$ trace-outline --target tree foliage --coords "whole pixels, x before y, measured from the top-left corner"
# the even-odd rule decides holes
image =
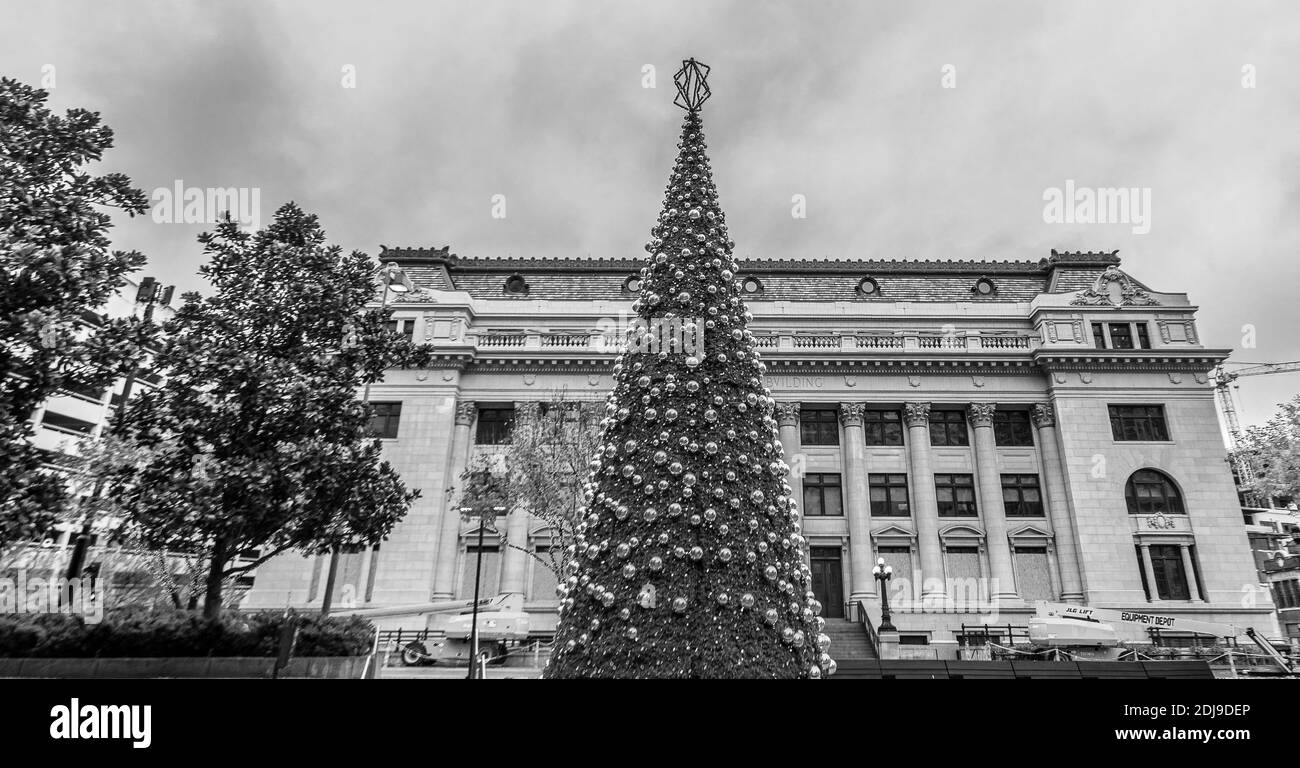
[[[228,218],[200,239],[210,260],[200,271],[213,287],[211,297],[189,294],[165,329],[169,333],[155,363],[166,383],[134,400],[126,412],[125,433],[153,452],[153,462],[121,476],[117,486],[130,518],[150,547],[206,552],[209,560],[205,612],[212,616],[220,609],[223,580],[287,549],[316,552],[377,543],[386,537],[419,493],[405,487],[367,430],[371,409],[356,396],[363,385],[379,380],[387,367],[427,363],[428,351],[385,329],[386,312],[364,308],[375,295],[375,264],[364,254],[329,245],[316,219],[291,203],[279,209],[269,227],[251,235]],[[236,566],[237,555],[256,548],[259,558]]]
[[[511,423],[508,439],[495,453],[477,455],[462,476],[461,505],[473,508],[475,503],[485,499],[501,499],[500,504],[512,504],[542,523],[547,534],[547,546],[542,551],[530,550],[526,542],[507,542],[508,546],[522,549],[560,577],[568,558],[569,547],[576,542],[576,527],[581,521],[583,506],[582,485],[589,471],[590,458],[599,447],[601,414],[597,403],[572,400],[565,391],[557,391],[546,401],[528,404],[517,410]]]
[[[1288,503],[1300,498],[1300,395],[1280,405],[1278,412],[1265,423],[1248,429],[1238,440],[1237,456],[1249,467],[1252,477],[1245,484],[1247,490],[1265,499]]]
[[[130,370],[151,329],[135,319],[108,320],[94,314],[145,260],[141,253],[110,250],[111,215],[104,209],[119,209],[132,216],[147,212],[147,197],[122,174],[95,175],[87,169],[113,144],[113,134],[96,113],[74,108],[61,117],[46,107],[48,93],[4,77],[0,82],[0,544],[36,537],[50,524],[67,498],[60,479],[42,468],[44,457],[31,443],[31,415],[38,405],[61,388],[100,389]]]

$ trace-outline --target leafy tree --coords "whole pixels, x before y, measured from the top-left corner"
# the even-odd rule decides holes
[[[328,245],[316,218],[290,202],[278,210],[271,225],[254,235],[243,231],[229,218],[199,238],[210,260],[200,271],[214,289],[210,298],[189,293],[166,329],[169,334],[154,364],[166,381],[158,390],[142,394],[127,410],[124,431],[155,454],[151,464],[122,475],[116,485],[130,518],[149,546],[207,554],[204,614],[219,614],[224,580],[290,548],[316,553],[349,546],[372,545],[385,538],[419,493],[405,487],[367,430],[372,408],[357,399],[358,389],[381,378],[387,367],[424,364],[430,354],[383,327],[387,312],[364,309],[375,293],[375,266],[365,254]],[[237,556],[255,548],[260,556],[240,563]]]
[[[74,108],[61,117],[46,108],[47,93],[5,77],[0,80],[0,544],[34,538],[49,526],[67,498],[60,478],[42,468],[44,457],[30,442],[32,435],[31,413],[44,400],[61,388],[100,389],[130,370],[143,342],[150,338],[149,328],[134,319],[107,320],[92,314],[126,283],[125,276],[145,264],[140,252],[110,251],[111,216],[104,208],[117,208],[132,216],[147,212],[147,197],[122,174],[95,175],[86,168],[112,146],[113,134],[96,113]]]
[[[596,403],[571,400],[564,391],[557,391],[545,402],[528,404],[515,412],[507,440],[497,453],[477,455],[462,475],[462,500],[501,499],[493,504],[509,504],[526,510],[545,525],[549,537],[548,546],[541,552],[530,550],[525,542],[506,542],[507,546],[522,550],[560,577],[568,558],[568,548],[576,542],[576,530],[583,513],[582,482],[589,471],[590,458],[600,445],[600,413]]]
[[[1245,485],[1247,490],[1265,499],[1289,502],[1300,498],[1300,395],[1279,405],[1279,411],[1265,423],[1248,429],[1238,440],[1237,457],[1243,460],[1253,476]]]
[[[646,250],[653,256],[642,272],[642,289],[633,307],[639,319],[613,369],[615,387],[608,397],[599,450],[590,462],[586,517],[576,533],[575,557],[563,582],[555,649],[546,671],[546,677],[783,678],[818,677],[834,669],[802,551],[803,544],[773,412],[775,404],[762,381],[765,366],[759,361],[736,279],[737,266],[712,178],[696,100],[686,99],[688,111],[662,211]]]

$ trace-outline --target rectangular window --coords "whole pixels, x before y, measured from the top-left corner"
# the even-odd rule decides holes
[[[803,504],[804,514],[808,516],[843,516],[840,474],[833,473],[807,473],[803,479]]]
[[[62,388],[64,392],[75,397],[97,403],[102,402],[104,391],[103,387],[98,388],[74,383],[69,381],[64,383]]]
[[[548,564],[550,562],[549,547],[545,545],[535,546],[536,557],[530,557],[533,573],[529,599],[536,602],[553,601],[557,598],[555,590],[558,583],[557,576]]]
[[[1005,514],[1009,516],[1027,516],[1040,517],[1044,514],[1038,475],[1031,474],[1001,474],[1001,480],[1004,503]]]
[[[1300,580],[1286,580],[1272,583],[1274,601],[1278,608],[1286,609],[1300,607]]]
[[[968,446],[968,437],[965,412],[961,410],[937,410],[931,412],[929,426],[931,446]]]
[[[1190,595],[1180,547],[1175,545],[1153,545],[1149,547],[1158,598],[1164,600],[1189,600]]]
[[[1013,555],[1017,582],[1017,591],[1028,604],[1041,600],[1049,601],[1057,599],[1052,591],[1048,553],[1046,547],[1015,547]]]
[[[1108,408],[1113,437],[1117,441],[1169,441],[1169,436],[1163,406],[1133,405],[1109,405]]]
[[[43,416],[42,423],[45,427],[59,431],[75,434],[90,435],[96,427],[95,423],[46,410]]]
[[[885,560],[886,565],[893,568],[893,575],[895,580],[902,578],[912,580],[913,576],[911,560],[911,549],[907,546],[877,546],[877,557]]]
[[[864,414],[864,427],[866,444],[876,446],[900,446],[904,445],[901,413],[896,410],[866,410]]]
[[[934,474],[938,505],[938,512],[941,517],[972,517],[977,516],[973,476],[969,474]]]
[[[910,507],[906,474],[869,474],[869,487],[871,515],[883,517],[910,517]]]
[[[993,418],[993,426],[996,445],[1012,447],[1030,447],[1034,446],[1033,437],[1033,430],[1029,412],[1020,410],[995,410]]]
[[[978,546],[946,546],[945,553],[947,578],[956,582],[952,587],[953,592],[967,595],[975,599],[979,599],[980,593],[978,588],[979,580],[982,576],[979,551]],[[976,588],[974,592],[969,592],[972,587]],[[957,598],[957,593],[951,596]]]
[[[1144,349],[1150,349],[1151,345],[1149,335],[1148,328],[1146,323],[1135,323],[1139,345],[1139,348]]]
[[[479,587],[478,592],[480,599],[497,596],[499,582],[501,555],[497,546],[485,544],[482,549],[482,561],[479,573]],[[475,593],[475,580],[479,551],[476,545],[468,545],[465,550],[462,578],[459,599],[472,600]]]
[[[497,408],[493,407],[478,408],[478,413],[476,429],[476,443],[482,445],[499,445],[509,442],[510,427],[514,416],[514,407]]]
[[[837,410],[833,407],[805,407],[800,410],[800,431],[801,445],[839,445],[839,428]]]
[[[391,439],[398,437],[398,433],[402,402],[371,402],[373,411],[369,424],[369,432],[372,437]]]
[[[391,333],[399,334],[409,341],[413,340],[415,321],[414,319],[392,319],[385,322],[386,329]]]
[[[1091,323],[1091,329],[1095,347],[1099,349],[1106,349],[1107,347],[1104,331],[1104,327],[1102,323]]]
[[[1109,323],[1108,328],[1112,348],[1117,349],[1134,349],[1131,325],[1127,323]]]

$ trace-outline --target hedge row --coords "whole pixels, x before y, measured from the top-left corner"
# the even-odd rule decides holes
[[[86,624],[80,616],[63,614],[0,614],[0,657],[68,658],[105,657],[251,657],[276,655],[284,617],[282,613],[225,613],[218,619],[204,619],[200,613],[181,610],[150,610],[146,608],[125,608],[108,612],[100,623]],[[366,655],[371,647],[373,628],[367,620],[355,617],[322,619],[315,615],[301,615],[295,656],[325,657]]]

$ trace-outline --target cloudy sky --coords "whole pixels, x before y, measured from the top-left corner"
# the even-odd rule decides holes
[[[101,112],[118,139],[102,168],[128,173],[145,192],[182,185],[257,189],[262,219],[289,199],[318,214],[334,242],[375,254],[380,246],[449,246],[462,256],[638,256],[658,209],[680,123],[670,76],[691,55],[714,67],[705,119],[715,173],[738,252],[755,257],[1034,260],[1060,250],[1119,250],[1126,270],[1158,290],[1190,293],[1205,341],[1247,362],[1300,360],[1300,4],[1289,2],[815,2],[675,0],[640,3],[486,0],[479,2],[168,2],[0,0],[0,73],[49,88],[55,108],[84,107]],[[148,254],[151,273],[184,289],[199,289],[199,225],[149,220],[122,220],[115,242]],[[1150,190],[1145,223],[1045,223],[1044,191],[1074,186]],[[1253,423],[1300,389],[1300,373],[1242,380],[1243,417]],[[806,198],[806,219],[790,215],[794,195]],[[1253,326],[1257,347],[1243,349],[1243,326]],[[506,199],[506,218],[492,217],[495,195]]]

